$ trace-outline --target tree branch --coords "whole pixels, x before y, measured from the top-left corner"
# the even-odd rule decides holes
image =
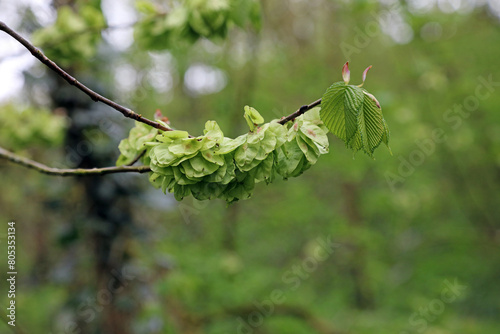
[[[136,113],[130,109],[123,106],[97,93],[81,83],[61,68],[54,62],[44,55],[42,51],[37,48],[5,24],[4,22],[0,21],[0,29],[15,39],[31,52],[32,55],[60,76],[70,84],[74,86],[83,92],[96,102],[99,101],[113,108],[123,114],[124,116],[146,124],[163,131],[172,131],[173,129],[166,127],[159,123],[146,118],[141,115]],[[303,114],[309,110],[321,104],[321,98],[309,104],[303,106],[293,113],[283,118],[279,121],[280,124],[284,124]]]
[[[42,51],[37,48],[5,24],[4,22],[0,21],[0,29],[15,39],[27,49],[36,58],[41,62],[60,76],[67,82],[83,92],[96,102],[101,102],[113,108],[121,113],[126,117],[133,119],[163,131],[172,131],[173,129],[167,127],[157,122],[151,120],[97,93],[81,83],[61,68],[54,62],[44,55]],[[114,173],[133,172],[142,173],[149,172],[150,168],[146,166],[135,167],[131,166],[141,158],[144,152],[137,156],[132,163],[126,166],[85,169],[63,169],[53,168],[32,160],[19,156],[0,147],[0,157],[28,168],[34,169],[42,173],[50,175],[68,176],[75,175],[101,175]],[[295,112],[281,119],[278,123],[283,124],[293,120],[311,109],[321,104],[321,98],[309,104],[301,107]]]
[[[321,99],[319,99],[307,105],[301,106],[298,110],[291,114],[287,116],[282,118],[278,123],[283,125],[289,121],[292,121],[297,117],[303,114],[309,110],[321,104]]]
[[[0,159],[5,159],[25,167],[36,170],[39,172],[50,175],[65,176],[77,176],[100,175],[129,172],[146,173],[151,171],[148,166],[123,166],[86,169],[81,168],[75,169],[62,169],[49,167],[41,163],[19,156],[0,147]]]
[[[0,21],[0,29],[15,39],[31,52],[32,55],[39,60],[49,68],[55,72],[70,84],[74,86],[89,96],[92,100],[101,102],[113,108],[123,114],[124,116],[146,124],[163,131],[171,131],[172,129],[166,127],[159,123],[146,118],[141,115],[136,113],[130,109],[120,105],[113,101],[95,92],[81,83],[76,79],[62,69],[54,62],[48,58],[38,49],[20,35],[6,25],[4,22]]]
[[[91,33],[100,33],[106,30],[114,30],[125,29],[133,27],[137,22],[131,22],[123,24],[115,25],[110,25],[96,26],[88,27],[82,30],[71,32],[60,37],[47,43],[39,45],[39,48],[45,49],[49,49],[61,43],[67,42],[67,41],[79,36]],[[0,62],[11,58],[15,58],[23,55],[24,50],[20,50],[20,52],[17,52],[1,57]]]

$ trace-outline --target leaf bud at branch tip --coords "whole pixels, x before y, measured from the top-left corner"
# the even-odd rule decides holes
[[[349,65],[349,62],[346,62],[343,67],[342,71],[342,75],[344,83],[347,85],[349,83],[350,79],[350,73],[348,65]]]
[[[363,86],[366,79],[367,73],[372,67],[372,65],[371,65],[365,69],[362,76],[362,83],[357,87],[361,87]]]

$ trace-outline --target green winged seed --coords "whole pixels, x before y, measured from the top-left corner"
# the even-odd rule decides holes
[[[194,170],[201,176],[205,176],[214,173],[219,167],[219,165],[212,163],[205,159],[203,157],[200,153],[198,155],[190,159],[184,163],[183,164],[189,163]]]
[[[181,201],[183,198],[188,196],[191,194],[190,189],[188,186],[177,184],[176,183],[173,187],[173,190],[174,196],[177,201]]]
[[[286,127],[276,122],[271,122],[270,124],[269,122],[269,127],[268,132],[274,134],[275,139],[276,137],[276,142],[275,146],[276,148],[281,146],[282,145],[286,142],[287,131]]]
[[[251,145],[247,143],[246,143],[238,147],[238,148],[235,152],[234,157],[235,161],[238,166],[243,166],[243,165],[251,163],[255,158],[259,151],[260,147],[260,145]]]
[[[128,139],[129,138],[121,140],[121,141],[118,147],[121,154],[118,159],[116,163],[117,166],[120,166],[125,165],[131,163],[134,159],[136,155],[137,151],[131,147]]]
[[[276,133],[270,132],[272,131],[267,130],[263,139],[260,144],[265,153],[269,153],[273,151],[274,151],[277,146],[277,138],[275,134]]]
[[[218,122],[212,121],[207,121],[205,125],[204,136],[212,140],[216,140],[214,141],[219,142],[224,138],[224,135],[217,123]]]
[[[222,142],[219,146],[219,148],[216,152],[216,154],[220,155],[224,155],[229,153],[235,150],[239,147],[245,143],[248,135],[246,134],[245,134],[233,139],[225,137]]]
[[[151,159],[151,163],[158,166],[163,167],[171,166],[171,165],[179,160],[179,157],[171,153],[169,149],[169,145],[164,143],[153,147],[149,153]]]
[[[189,138],[189,136],[188,132],[184,131],[175,130],[173,131],[166,131],[161,134],[162,135],[157,136],[157,140],[161,141],[162,142],[170,142],[174,140],[179,139]]]
[[[247,143],[252,144],[257,144],[261,142],[265,136],[265,134],[269,126],[269,124],[265,124],[262,126],[256,127],[253,131],[248,134],[247,139]]]
[[[245,108],[245,118],[251,122],[251,132],[233,139],[225,137],[215,120],[206,122],[203,136],[192,138],[184,131],[169,131],[158,135],[149,128],[137,125],[137,130],[131,131],[137,143],[141,142],[147,148],[145,160],[151,167],[150,182],[164,191],[174,192],[175,199],[179,200],[190,195],[199,200],[221,198],[230,203],[238,200],[245,199],[251,196],[256,183],[263,182],[269,183],[273,181],[276,174],[286,178],[298,176],[315,163],[320,155],[328,152],[328,139],[326,135],[326,128],[320,119],[320,108],[316,108],[283,126],[276,119],[270,123],[262,124],[264,120],[255,109],[249,107]],[[127,156],[133,158],[137,152],[136,147],[130,145],[130,137],[121,143],[122,160],[127,160]],[[349,143],[357,146],[355,135]],[[384,122],[384,133],[388,138],[388,131]],[[361,131],[354,134],[361,138]]]
[[[244,117],[250,129],[250,131],[254,131],[255,127],[260,124],[264,123],[264,119],[257,110],[252,107],[246,106],[244,108]]]
[[[202,156],[208,161],[218,165],[222,167],[225,163],[224,156],[215,154],[218,151],[214,150],[206,150],[201,152]]]
[[[198,172],[192,167],[188,160],[182,164],[182,168],[179,168],[179,171],[183,172],[184,176],[189,180],[199,182],[205,175]]]
[[[175,166],[177,167],[173,167],[174,175],[176,183],[176,184],[185,185],[197,183],[197,180],[193,180],[188,178],[185,174],[185,171],[183,167],[181,166]]]
[[[173,143],[169,145],[169,151],[173,154],[180,157],[180,156],[189,155],[197,152],[202,148],[203,144],[203,143],[196,138],[184,138],[186,139],[178,140],[174,141]]]
[[[267,152],[265,148],[261,145],[257,154],[254,160],[262,161],[262,160],[266,159],[270,152]]]
[[[314,152],[315,155],[319,157],[320,153],[321,155],[320,150],[317,144],[311,140],[311,139],[304,135],[299,135],[298,138],[300,137],[300,140],[304,142],[308,147],[308,151],[310,152]]]
[[[323,130],[319,127],[313,124],[308,124],[304,122],[304,126],[300,127],[300,131],[307,137],[320,146],[325,148],[329,145],[327,137]]]
[[[282,177],[286,179],[291,176],[294,170],[296,170],[301,160],[304,156],[302,151],[298,146],[295,140],[293,142],[289,142],[284,144],[281,149],[277,151],[277,171]]]
[[[268,184],[273,181],[274,177],[274,154],[270,154],[267,158],[260,163],[255,169],[256,169],[255,176],[255,181],[256,183],[266,181]]]
[[[313,148],[308,145],[301,137],[302,136],[297,136],[296,139],[297,143],[299,147],[302,151],[307,160],[313,164],[317,163],[318,157]]]

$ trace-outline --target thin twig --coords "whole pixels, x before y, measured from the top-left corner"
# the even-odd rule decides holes
[[[125,29],[133,27],[137,22],[132,22],[116,25],[110,25],[96,26],[88,27],[82,30],[71,32],[60,37],[56,39],[50,40],[51,41],[40,45],[39,48],[44,49],[49,49],[61,43],[67,42],[69,40],[73,39],[82,35],[93,33],[100,33],[106,30],[114,30]],[[11,58],[15,58],[23,55],[25,51],[20,49],[20,52],[13,53],[2,57],[1,61],[3,61]]]
[[[172,131],[172,129],[142,116],[127,108],[95,92],[81,83],[61,68],[54,62],[48,58],[38,49],[20,35],[6,25],[4,22],[0,21],[0,29],[15,39],[31,52],[32,55],[55,72],[70,84],[74,86],[89,96],[92,100],[104,103],[118,111],[127,117],[164,131]],[[138,155],[129,165],[123,166],[86,169],[63,169],[53,168],[32,160],[19,156],[0,147],[0,157],[28,168],[34,169],[42,173],[50,175],[68,176],[77,175],[101,175],[115,173],[131,172],[144,173],[152,170],[147,166],[132,167],[135,163],[144,155],[145,151]],[[311,109],[321,104],[321,98],[309,104],[302,106],[295,112],[281,119],[278,123],[283,124],[293,120]]]
[[[34,169],[42,173],[50,175],[66,176],[83,175],[81,176],[90,175],[102,175],[116,173],[132,172],[143,173],[149,172],[152,170],[147,166],[132,167],[145,153],[145,151],[141,152],[132,162],[125,166],[84,169],[81,168],[77,169],[63,169],[53,168],[32,160],[19,156],[0,147],[0,157],[28,168]],[[278,123],[283,124],[293,120],[297,117],[303,114],[309,110],[321,104],[321,98],[309,104],[303,106],[293,113],[281,119]]]
[[[81,168],[75,169],[65,169],[53,168],[27,158],[22,157],[6,150],[0,147],[0,159],[5,159],[25,167],[36,170],[39,172],[50,175],[65,176],[73,176],[102,175],[116,173],[134,172],[139,173],[146,173],[152,170],[147,166],[118,166],[99,168],[85,169]]]
[[[161,124],[144,117],[125,107],[97,93],[81,83],[61,68],[54,62],[44,55],[43,52],[34,46],[28,41],[5,24],[4,22],[0,21],[0,30],[2,30],[15,39],[31,52],[32,55],[38,59],[44,64],[55,72],[70,84],[74,86],[83,92],[96,102],[99,101],[113,108],[121,113],[125,116],[146,124],[163,131],[172,131],[172,129],[164,126]],[[284,124],[292,120],[318,105],[321,103],[321,99],[319,99],[308,105],[304,105],[295,112],[283,118],[279,122],[280,124]]]
[[[301,107],[295,112],[287,116],[282,118],[278,123],[282,124],[283,125],[289,121],[293,120],[297,117],[303,114],[309,110],[321,104],[321,99],[319,99],[307,105],[305,105]]]
[[[136,113],[130,109],[120,105],[117,103],[95,92],[81,83],[76,79],[62,69],[54,62],[48,58],[38,49],[20,35],[6,25],[4,22],[0,21],[0,29],[15,39],[31,52],[31,54],[52,70],[55,72],[70,84],[74,86],[83,92],[96,102],[99,101],[113,108],[123,114],[124,116],[146,124],[163,131],[172,131],[168,128],[159,123],[146,118],[141,115]]]

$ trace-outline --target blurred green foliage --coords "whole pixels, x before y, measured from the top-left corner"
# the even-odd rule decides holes
[[[67,119],[62,115],[57,115],[52,113],[47,109],[43,109],[30,107],[26,108],[21,108],[13,104],[7,104],[0,107],[0,142],[2,147],[10,150],[17,151],[33,147],[54,147],[62,144],[64,137],[64,132],[67,126]]]
[[[259,2],[255,0],[217,0],[213,1],[199,0],[189,0],[173,3],[170,8],[165,9],[165,4],[147,0],[136,1],[136,7],[145,17],[135,28],[135,40],[141,49],[160,50],[179,44],[193,43],[200,38],[224,38],[227,34],[228,28],[234,25],[246,27],[248,22],[255,28],[259,29],[261,20]]]
[[[427,9],[414,2],[334,1],[262,1],[262,27],[260,33],[240,28],[228,29],[226,42],[199,38],[189,47],[166,42],[163,37],[141,44],[147,33],[135,34],[135,44],[122,54],[103,54],[96,60],[87,63],[82,73],[115,88],[114,97],[150,118],[159,107],[178,129],[200,134],[206,120],[215,119],[230,137],[243,133],[242,105],[254,105],[266,119],[281,117],[318,98],[331,81],[339,81],[338,67],[349,59],[355,77],[368,65],[374,65],[366,86],[379,100],[391,129],[392,156],[381,149],[375,159],[350,153],[341,141],[331,137],[330,152],[303,176],[256,189],[252,199],[227,207],[223,201],[198,201],[187,199],[179,204],[157,191],[151,192],[146,176],[118,178],[127,188],[131,178],[138,190],[131,207],[136,225],[121,236],[113,252],[127,252],[134,275],[108,305],[97,304],[91,321],[71,296],[97,297],[92,231],[103,227],[89,220],[82,184],[41,175],[2,163],[0,220],[17,220],[19,277],[18,286],[18,322],[28,333],[53,332],[79,317],[89,333],[98,333],[110,309],[122,311],[133,333],[354,333],[497,333],[500,322],[499,249],[500,119],[499,18],[484,4],[456,9],[444,0]],[[223,72],[226,84],[215,94],[204,94],[191,85],[188,74],[200,63]],[[169,50],[152,52],[148,45],[169,46]],[[455,299],[445,299],[451,285],[455,285]],[[52,152],[44,152],[44,159],[62,159]],[[141,18],[135,29],[148,29]],[[65,41],[56,48],[72,48]],[[0,332],[9,329],[0,323]]]
[[[94,1],[94,4],[90,3],[84,3],[75,9],[69,6],[63,6],[58,9],[57,14],[57,19],[53,25],[37,30],[32,37],[33,44],[45,46],[44,51],[49,58],[58,60],[61,65],[68,66],[78,62],[90,59],[95,56],[99,42],[101,41],[101,30],[105,28],[105,20],[99,6],[100,1]]]

